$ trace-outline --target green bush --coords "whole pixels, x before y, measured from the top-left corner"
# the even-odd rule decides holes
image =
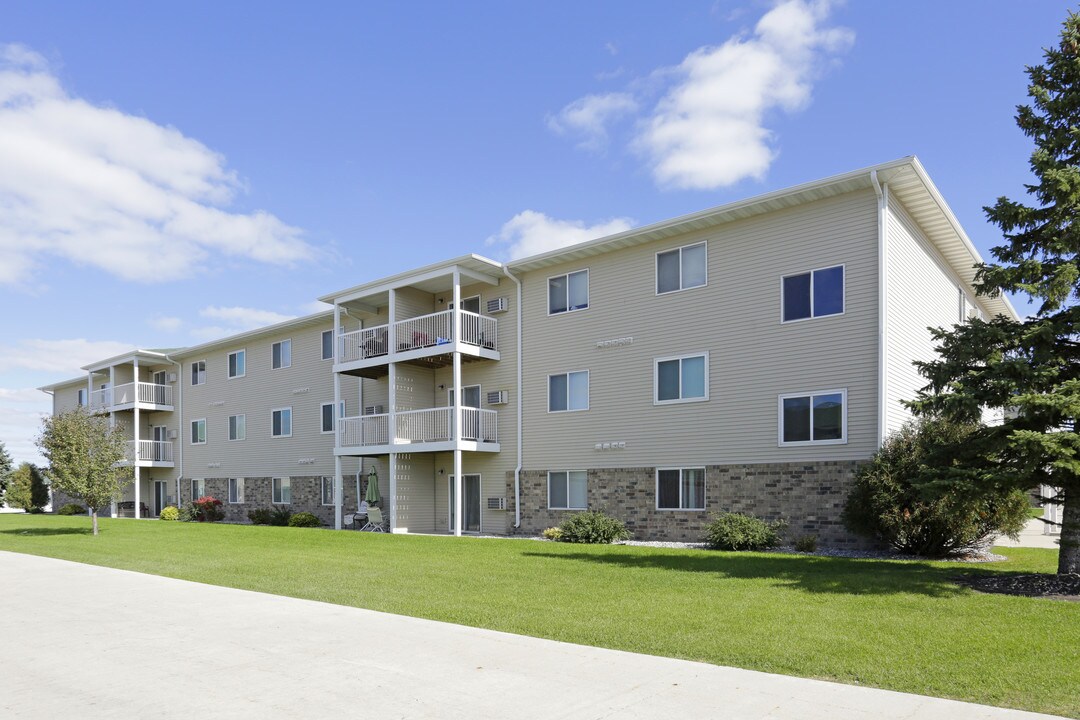
[[[793,544],[796,551],[804,553],[812,553],[816,552],[818,545],[818,538],[814,535],[806,535],[796,539]]]
[[[551,527],[545,529],[541,532],[541,536],[545,539],[555,541],[561,540],[562,536],[562,530],[558,527]]]
[[[180,517],[180,512],[178,508],[174,506],[165,506],[159,514],[159,519],[163,521],[178,521]]]
[[[860,469],[842,515],[845,526],[851,531],[882,543],[901,553],[933,558],[962,554],[985,546],[1000,532],[1015,538],[1029,517],[1030,501],[1020,490],[999,490],[973,476],[969,486],[952,484],[944,492],[933,483],[952,454],[949,448],[959,448],[978,426],[938,420],[921,420],[906,425],[887,439],[868,465]]]
[[[248,512],[248,517],[251,522],[256,525],[269,525],[271,521],[272,510],[267,508],[258,508]]]
[[[270,509],[269,524],[273,526],[288,526],[290,519],[292,515],[292,511],[286,506],[278,506]]]
[[[313,514],[309,512],[299,512],[291,516],[288,521],[288,527],[295,527],[310,528],[317,527],[322,527],[322,522]]]
[[[559,526],[560,535],[559,540],[563,542],[594,544],[609,544],[616,541],[629,539],[631,535],[622,522],[605,514],[601,511],[584,511],[571,516]]]
[[[787,523],[782,520],[770,522],[748,515],[737,513],[719,513],[714,515],[712,520],[706,528],[704,542],[714,549],[736,551],[751,551],[762,550],[777,546],[781,543],[782,535]]]
[[[60,515],[68,516],[84,514],[86,512],[85,508],[75,503],[69,503],[64,505],[57,510],[57,514]]]
[[[179,508],[178,513],[178,520],[182,522],[195,522],[199,521],[199,509],[192,503],[188,503]]]

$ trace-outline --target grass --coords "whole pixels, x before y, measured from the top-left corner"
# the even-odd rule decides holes
[[[415,536],[393,536],[303,529],[103,519],[101,536],[91,537],[86,517],[0,515],[0,549],[51,557],[591,645],[1078,717],[1080,708],[1080,603],[978,594],[948,581],[959,573],[1054,572],[1057,550],[1000,549],[1010,560],[988,565],[825,558],[763,553],[739,553]]]

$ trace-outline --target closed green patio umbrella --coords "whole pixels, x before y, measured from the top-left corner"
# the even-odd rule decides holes
[[[377,471],[373,467],[368,474],[368,483],[365,495],[365,501],[370,505],[377,505],[380,501]]]

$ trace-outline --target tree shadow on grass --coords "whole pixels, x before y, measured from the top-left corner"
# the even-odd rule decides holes
[[[593,563],[635,569],[712,574],[718,579],[764,580],[776,586],[823,594],[871,595],[916,594],[939,598],[958,596],[971,592],[958,586],[949,579],[957,574],[955,570],[934,567],[928,563],[914,562],[903,563],[862,559],[812,557],[789,555],[750,555],[704,552],[700,555],[634,554],[607,552],[592,553],[571,551],[566,553],[544,552],[527,552],[523,555],[546,559]]]
[[[41,537],[48,536],[73,535],[88,535],[92,534],[92,528],[25,528],[19,529],[0,530],[0,533],[7,535],[24,536],[37,536]]]

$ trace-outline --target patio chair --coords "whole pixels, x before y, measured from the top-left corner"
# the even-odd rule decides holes
[[[361,529],[361,531],[380,532],[385,532],[384,521],[381,511],[378,507],[373,506],[368,509],[367,522]]]

